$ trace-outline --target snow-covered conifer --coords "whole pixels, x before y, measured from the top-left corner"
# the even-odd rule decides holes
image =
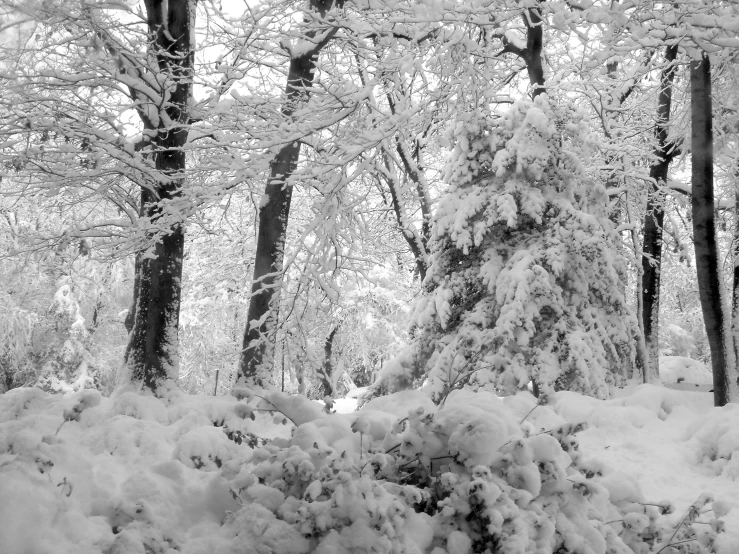
[[[626,264],[615,246],[616,235],[607,215],[607,198],[604,188],[588,177],[581,160],[588,150],[588,124],[584,113],[569,105],[555,106],[543,94],[532,101],[518,101],[504,115],[489,115],[477,110],[460,119],[450,136],[456,142],[446,175],[450,187],[435,213],[432,263],[425,284],[426,293],[415,308],[414,323],[417,329],[413,351],[396,369],[404,371],[406,377],[429,376],[434,394],[440,399],[451,389],[468,386],[513,392],[532,380],[544,391],[562,387],[600,397],[609,396],[609,386],[622,384],[632,374],[636,321],[625,302],[622,280]]]

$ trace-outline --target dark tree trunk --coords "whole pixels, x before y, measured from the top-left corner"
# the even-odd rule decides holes
[[[324,360],[318,373],[320,381],[318,399],[333,395],[335,391],[334,390],[332,378],[333,370],[332,358],[333,350],[333,343],[340,326],[336,326],[331,332],[324,343]]]
[[[734,171],[735,198],[734,215],[733,259],[734,264],[733,273],[732,298],[732,314],[731,335],[733,343],[734,353],[734,361],[738,366],[739,354],[739,160]]]
[[[524,12],[524,22],[527,29],[527,49],[528,59],[526,59],[527,70],[530,82],[533,87],[532,98],[535,98],[546,91],[542,58],[543,38],[543,24],[542,20],[541,9],[537,8],[530,8]]]
[[[677,45],[667,47],[665,55],[666,66],[662,73],[660,94],[658,98],[656,131],[655,160],[650,168],[651,188],[647,203],[643,233],[642,282],[643,330],[648,353],[649,367],[646,381],[659,376],[659,319],[662,240],[664,217],[663,199],[659,189],[667,180],[669,165],[673,155],[672,146],[668,141],[668,134],[675,67],[673,63],[677,56]]]
[[[398,224],[399,230],[409,246],[414,257],[421,282],[425,280],[428,265],[427,240],[425,240],[423,234],[420,236],[412,223],[408,218],[402,205],[398,189],[399,185],[391,164],[388,154],[383,148],[384,169],[378,168],[385,179],[390,193],[393,208]],[[425,201],[421,199],[422,204]]]
[[[729,402],[730,389],[728,380],[727,353],[728,346],[724,327],[726,317],[721,299],[721,280],[719,270],[719,260],[715,229],[713,179],[713,151],[711,73],[710,62],[707,55],[703,55],[701,60],[691,62],[691,105],[692,127],[691,141],[692,159],[692,206],[694,239],[699,295],[711,353],[714,388],[714,405],[722,406]]]
[[[131,305],[125,318],[124,323],[127,333],[130,334],[133,329],[138,295],[140,284],[139,276],[141,265],[141,254],[137,253],[135,257],[133,290],[133,297]]]
[[[126,362],[134,382],[142,383],[155,392],[168,378],[176,382],[178,369],[177,342],[182,268],[184,253],[184,231],[176,215],[167,212],[171,202],[180,196],[186,167],[184,147],[188,138],[189,110],[188,105],[191,96],[193,47],[190,43],[191,27],[194,21],[194,3],[189,0],[145,0],[151,48],[157,60],[159,73],[173,83],[168,92],[162,90],[161,95],[168,95],[168,103],[156,123],[142,114],[144,125],[153,135],[150,146],[155,168],[162,178],[155,186],[142,190],[141,208],[144,219],[153,229],[149,236],[153,243],[150,251],[140,257],[135,283],[135,313],[126,353]]]
[[[644,337],[643,281],[640,273],[637,277],[636,290],[636,304],[639,332],[635,338],[636,346],[635,365],[644,382],[649,382],[649,358]],[[631,85],[617,95],[615,90],[610,96],[607,106],[603,106],[604,121],[608,121],[613,113],[618,114],[622,105],[635,90],[639,79],[631,80]],[[614,202],[609,212],[609,218],[617,229],[625,213],[630,225],[633,220],[628,202],[627,194],[624,202]],[[613,168],[608,173],[605,185],[608,190],[616,189],[622,181],[614,166],[622,159],[619,154],[612,153],[606,156],[606,165]],[[636,257],[636,264],[642,262],[642,253],[638,246],[639,242],[637,230],[632,226],[630,233]],[[613,82],[617,81],[618,60],[611,60],[605,65],[609,79]],[[616,248],[623,253],[623,238],[618,234]],[[608,125],[604,125],[604,133],[609,140],[614,140]],[[647,66],[653,57],[652,53],[648,52],[643,64]],[[620,285],[622,294],[626,294],[625,278]]]
[[[239,366],[239,380],[248,384],[263,387],[269,383],[274,355],[274,329],[277,321],[286,237],[292,192],[292,185],[289,181],[298,163],[300,152],[300,143],[294,142],[283,146],[270,164],[270,177],[267,183],[259,212],[259,223],[251,295]],[[300,105],[308,99],[320,51],[333,37],[335,31],[324,34],[322,40],[314,41],[313,47],[299,56],[291,57],[285,93],[286,102],[281,112],[287,121]],[[311,0],[310,4],[323,18],[334,4],[333,0]],[[314,30],[305,34],[308,41],[317,35]]]
[[[542,57],[543,43],[543,23],[541,7],[525,8],[522,14],[523,22],[526,29],[526,48],[522,48],[510,42],[503,36],[504,47],[501,53],[514,53],[525,62],[530,83],[532,87],[532,98],[536,98],[540,94],[546,92]]]
[[[398,135],[396,138],[396,149],[407,174],[415,185],[422,216],[421,233],[420,237],[425,254],[424,261],[424,265],[427,265],[427,247],[431,232],[431,221],[432,217],[431,202],[429,195],[427,183],[423,174],[423,169],[420,165],[420,144],[416,143],[416,153],[415,157],[416,161],[410,156],[405,144]]]

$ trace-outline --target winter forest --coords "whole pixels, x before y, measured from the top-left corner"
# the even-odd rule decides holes
[[[736,554],[739,545],[739,2],[727,0],[0,0],[0,552],[4,554],[326,554]]]

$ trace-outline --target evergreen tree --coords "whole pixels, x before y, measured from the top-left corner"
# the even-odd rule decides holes
[[[622,283],[626,263],[615,246],[615,234],[608,216],[605,188],[588,178],[580,158],[588,152],[588,126],[584,113],[571,106],[553,107],[544,94],[532,101],[519,101],[503,116],[490,116],[477,111],[460,120],[453,133],[456,142],[447,173],[450,191],[441,199],[435,218],[432,263],[425,284],[426,293],[415,310],[416,339],[410,352],[390,367],[405,377],[428,376],[436,400],[444,398],[450,389],[468,386],[513,392],[531,381],[543,392],[559,389],[576,390],[599,397],[609,396],[609,386],[621,386],[632,374],[637,321],[626,305]]]

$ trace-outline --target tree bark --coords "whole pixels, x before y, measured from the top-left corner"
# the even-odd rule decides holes
[[[401,161],[402,167],[408,177],[414,183],[422,215],[421,234],[416,231],[412,222],[408,219],[404,209],[400,203],[400,186],[390,163],[390,153],[384,145],[382,151],[385,171],[378,167],[388,186],[399,229],[409,246],[414,257],[421,284],[424,280],[428,267],[428,242],[430,237],[431,221],[431,204],[426,183],[422,171],[409,155],[402,137],[398,134],[395,138],[396,151]],[[396,116],[395,103],[390,92],[385,93],[391,113]],[[365,81],[360,67],[360,78],[365,86]],[[420,157],[420,149],[416,150]]]
[[[526,50],[528,57],[526,61],[527,70],[530,82],[533,88],[532,94],[532,98],[535,98],[546,91],[544,84],[545,82],[542,59],[543,37],[543,24],[542,19],[541,10],[538,6],[537,8],[530,8],[523,13],[524,21],[527,31],[527,46]]]
[[[189,103],[191,97],[193,49],[191,42],[191,29],[194,22],[194,3],[189,0],[145,0],[151,48],[158,64],[158,72],[167,78],[170,87],[160,92],[167,100],[155,125],[147,116],[141,115],[145,127],[151,134],[151,154],[156,170],[162,177],[156,185],[142,190],[141,203],[144,219],[150,226],[149,237],[154,243],[150,250],[142,255],[137,268],[135,298],[135,313],[126,353],[126,364],[133,380],[156,392],[167,380],[177,381],[178,364],[177,341],[181,291],[181,280],[184,251],[184,230],[177,218],[171,222],[171,215],[166,213],[168,205],[180,196],[186,167],[185,146],[188,137]]]
[[[132,302],[124,321],[124,327],[129,334],[133,331],[140,282],[139,276],[141,267],[141,254],[137,253],[135,257],[134,270],[133,297]]]
[[[501,53],[514,53],[525,62],[530,83],[532,87],[532,98],[536,98],[540,94],[546,92],[542,57],[543,43],[543,22],[541,8],[537,6],[524,9],[522,16],[526,31],[526,48],[522,48],[510,42],[504,37],[503,41],[504,47]]]
[[[338,324],[331,332],[324,343],[324,360],[318,373],[320,381],[319,390],[319,400],[327,396],[332,396],[334,393],[334,389],[332,377],[333,371],[333,365],[331,360],[333,352],[333,343],[339,328]]]
[[[636,352],[635,363],[636,369],[642,377],[643,382],[649,382],[649,357],[644,336],[643,282],[642,277],[643,273],[640,267],[636,285],[636,307],[639,331],[636,337]],[[620,108],[636,89],[639,78],[637,77],[630,82],[626,89],[619,92],[615,90],[609,95],[608,102],[602,109],[603,130],[606,137],[610,140],[614,140],[608,124],[612,113],[620,114]],[[639,247],[638,234],[635,228],[631,225],[633,221],[628,200],[628,192],[623,192],[624,202],[614,202],[609,212],[609,218],[617,229],[625,212],[631,229],[630,234],[634,249],[635,261],[638,266],[642,263],[642,251]],[[614,169],[608,172],[605,185],[608,190],[616,189],[622,180]],[[617,81],[618,60],[613,59],[606,64],[607,74],[612,83]],[[605,163],[609,167],[613,167],[620,161],[621,155],[614,153],[606,155]],[[647,53],[643,63],[646,68],[653,57],[653,51]],[[622,253],[624,249],[623,240],[619,233],[616,246]],[[626,294],[625,278],[620,285],[622,294]]]
[[[647,382],[659,376],[659,319],[662,242],[664,218],[664,210],[659,187],[666,182],[670,163],[673,156],[672,147],[668,142],[668,134],[675,67],[673,63],[677,56],[677,45],[667,47],[665,55],[666,66],[662,73],[660,94],[658,98],[656,131],[655,160],[650,168],[651,188],[648,198],[643,229],[642,285],[643,329],[648,355],[648,371],[646,377]]]
[[[726,341],[725,326],[726,317],[721,298],[721,280],[719,270],[719,260],[715,229],[713,179],[713,142],[712,119],[711,75],[710,60],[704,53],[701,59],[692,61],[690,70],[692,131],[691,136],[692,162],[692,203],[693,227],[699,295],[711,354],[714,389],[714,406],[722,406],[729,402],[729,391],[727,360],[727,349],[731,347]]]
[[[393,207],[400,232],[408,244],[414,257],[421,284],[424,280],[428,267],[428,244],[430,236],[432,214],[428,186],[420,164],[421,148],[420,142],[416,138],[414,153],[409,153],[402,134],[399,130],[395,137],[395,149],[401,162],[402,169],[410,180],[414,183],[422,217],[420,234],[416,231],[412,222],[408,220],[404,210],[400,203],[400,186],[390,163],[390,156],[389,149],[383,143],[382,152],[384,169],[378,165],[379,173],[383,175],[390,190]],[[385,94],[391,114],[396,117],[396,104],[390,91],[386,90]],[[367,81],[359,55],[355,54],[359,71],[360,80],[363,86],[367,86]]]
[[[399,183],[397,183],[397,178],[390,162],[388,153],[383,145],[382,151],[384,167],[378,167],[378,171],[384,178],[390,193],[392,205],[400,231],[410,248],[414,258],[421,283],[425,280],[428,265],[427,236],[425,240],[423,234],[420,237],[413,224],[409,219],[401,203],[399,192]],[[421,199],[422,204],[425,201]]]
[[[733,261],[734,263],[733,274],[732,297],[732,314],[731,335],[733,343],[735,365],[739,359],[739,159],[737,159],[734,171],[735,200],[734,213]]]
[[[277,322],[287,228],[292,194],[292,185],[289,181],[298,163],[300,152],[300,143],[292,142],[281,148],[270,165],[270,174],[259,211],[259,223],[251,295],[239,366],[239,381],[251,386],[264,387],[269,383],[274,355],[274,330]],[[293,115],[298,107],[308,99],[320,50],[332,39],[334,32],[325,33],[320,41],[311,40],[316,36],[316,31],[306,32],[306,38],[314,45],[301,55],[291,56],[285,93],[286,102],[282,110],[283,115],[287,120]],[[324,18],[333,5],[335,0],[310,0],[310,6]]]

